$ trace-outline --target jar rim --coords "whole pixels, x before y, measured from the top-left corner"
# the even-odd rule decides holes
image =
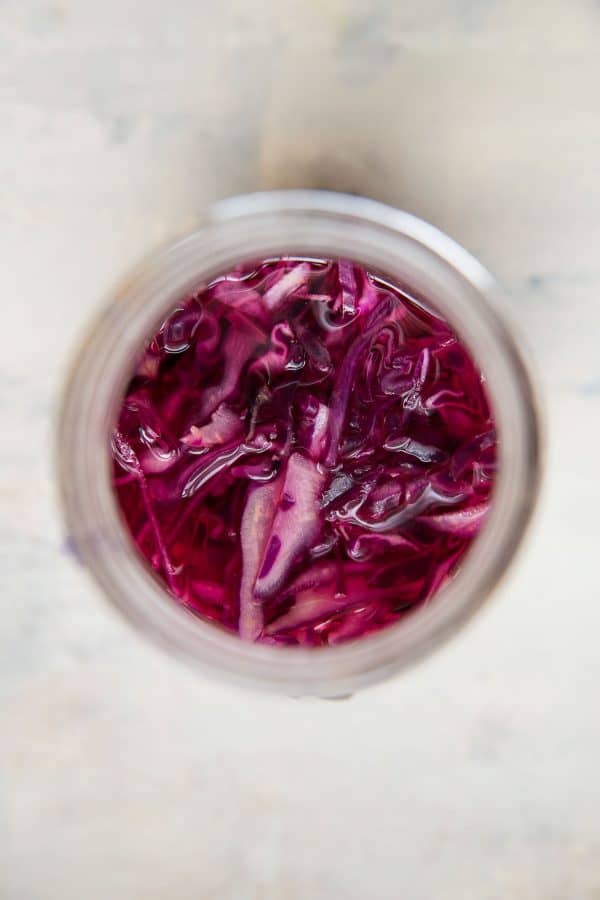
[[[527,366],[506,317],[502,292],[488,271],[464,249],[434,227],[409,214],[363,197],[319,191],[267,191],[229,198],[216,204],[198,229],[150,256],[111,294],[80,347],[64,386],[57,430],[56,451],[60,500],[70,540],[78,557],[115,607],[150,638],[200,669],[243,684],[298,695],[340,696],[385,678],[428,654],[459,629],[482,605],[502,577],[524,535],[539,490],[541,448],[539,407]],[[346,256],[396,278],[401,276],[433,302],[466,342],[484,374],[498,425],[500,464],[488,521],[469,549],[456,576],[411,615],[377,633],[346,644],[316,648],[280,647],[247,643],[177,606],[158,582],[135,549],[121,517],[111,483],[108,438],[134,357],[166,312],[189,291],[244,259],[311,250],[323,256]]]

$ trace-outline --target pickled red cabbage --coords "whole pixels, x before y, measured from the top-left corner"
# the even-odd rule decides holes
[[[496,468],[496,436],[481,373],[452,329],[425,302],[349,261],[283,258],[242,265],[180,302],[143,350],[126,391],[112,440],[115,492],[136,547],[176,602],[195,614],[250,641],[316,646],[353,640],[395,622],[423,604],[452,576],[486,519]]]

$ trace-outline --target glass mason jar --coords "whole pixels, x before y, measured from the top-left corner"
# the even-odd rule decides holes
[[[536,498],[540,467],[540,441],[535,399],[527,369],[502,314],[503,296],[489,273],[463,249],[433,227],[408,214],[361,197],[315,191],[261,192],[217,203],[198,230],[151,256],[120,285],[92,326],[75,359],[64,392],[58,427],[59,485],[68,534],[77,555],[111,602],[141,631],[178,656],[204,670],[249,686],[263,687],[293,695],[345,696],[361,687],[390,676],[430,652],[463,625],[484,602],[505,571],[521,541]],[[137,552],[119,512],[111,484],[110,432],[136,356],[179,299],[244,260],[278,256],[346,257],[409,287],[433,304],[465,342],[485,375],[499,433],[499,467],[488,520],[461,564],[458,573],[430,601],[397,624],[355,642],[319,648],[281,647],[248,643],[188,613],[168,595]]]

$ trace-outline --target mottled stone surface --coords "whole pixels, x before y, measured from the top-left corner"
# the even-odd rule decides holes
[[[0,582],[0,896],[5,900],[353,900],[430,900],[564,900],[600,897],[599,716],[598,446],[600,439],[600,56],[600,4],[591,0],[426,0],[422,3],[314,0],[310,2],[161,0],[0,0],[0,275],[1,299]],[[487,610],[452,644],[410,674],[340,704],[256,696],[206,682],[145,644],[106,608],[62,545],[49,458],[55,398],[69,351],[105,291],[131,262],[165,237],[189,228],[207,203],[233,192],[278,186],[314,186],[357,191],[405,207],[442,227],[479,256],[503,280],[538,367],[547,414],[548,469],[539,516],[517,566]]]

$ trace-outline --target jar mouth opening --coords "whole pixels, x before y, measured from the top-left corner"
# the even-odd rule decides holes
[[[430,652],[476,612],[505,571],[525,531],[538,492],[540,443],[537,407],[530,378],[513,337],[498,309],[502,296],[488,272],[464,250],[434,228],[409,215],[363,198],[313,191],[285,191],[231,198],[216,205],[204,226],[152,256],[136,270],[112,296],[80,348],[64,390],[57,435],[57,455],[60,492],[67,527],[77,555],[112,602],[134,625],[171,651],[204,670],[241,683],[297,694],[342,695],[384,678]],[[315,648],[281,647],[247,643],[177,606],[136,551],[113,494],[108,447],[110,433],[134,357],[165,313],[194,288],[222,274],[241,260],[282,256],[346,257],[404,284],[429,301],[463,339],[483,372],[500,434],[499,465],[487,522],[465,555],[457,575],[426,604],[392,626],[345,644]]]

